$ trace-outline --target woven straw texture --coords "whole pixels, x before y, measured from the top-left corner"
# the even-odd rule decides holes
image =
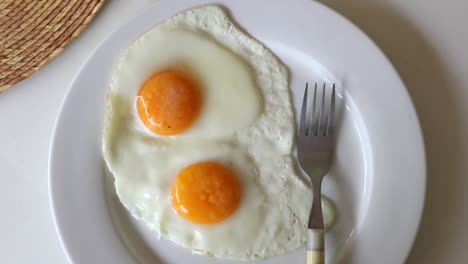
[[[62,51],[64,47],[80,34],[90,22],[96,13],[103,4],[104,0],[0,0],[0,92],[4,91],[12,85],[31,75],[56,56]]]

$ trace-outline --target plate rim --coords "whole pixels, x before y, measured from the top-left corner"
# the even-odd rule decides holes
[[[48,163],[49,204],[51,209],[52,217],[59,241],[67,258],[70,263],[74,263],[70,254],[70,250],[60,228],[59,217],[57,212],[56,197],[54,200],[54,176],[54,155],[57,143],[57,136],[61,120],[64,114],[65,107],[70,100],[73,89],[83,71],[96,55],[106,42],[107,42],[120,31],[139,20],[139,15],[145,15],[152,9],[162,4],[171,5],[170,1],[161,1],[151,5],[145,10],[125,22],[116,29],[110,32],[92,51],[74,76],[61,102],[53,128],[49,150]],[[427,171],[426,154],[423,134],[418,116],[412,99],[406,87],[391,61],[374,41],[351,21],[342,15],[319,2],[307,0],[307,1],[300,0],[296,2],[306,4],[315,5],[315,8],[322,8],[331,15],[343,20],[354,28],[354,33],[358,32],[367,41],[374,46],[393,71],[393,73],[404,88],[399,91],[404,93],[404,97],[408,98],[410,103],[408,111],[415,115],[416,134],[421,152],[421,172],[418,180],[422,187],[422,197],[419,197],[419,210],[415,213],[415,217],[416,228],[410,238],[409,245],[404,254],[404,260],[408,257],[416,238],[420,225],[424,208],[426,191]],[[211,3],[211,1],[199,0],[201,1],[184,1],[187,7],[185,9],[193,6],[197,6]],[[221,3],[224,7],[228,3]],[[220,4],[216,2],[212,4]]]

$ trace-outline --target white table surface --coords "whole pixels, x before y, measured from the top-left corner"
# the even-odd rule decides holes
[[[323,0],[322,2],[348,17],[374,39],[394,64],[405,82],[414,101],[424,131],[428,162],[428,181],[426,206],[419,234],[407,263],[439,264],[444,263],[468,263],[468,167],[468,53],[468,0],[441,1],[437,0],[355,0],[351,1],[335,0]],[[140,12],[156,0],[109,0],[92,24],[59,56],[31,77],[19,83],[0,95],[0,209],[0,263],[41,263],[56,264],[67,263],[54,229],[49,206],[47,179],[47,160],[53,126],[63,97],[78,69],[93,49],[111,32]]]

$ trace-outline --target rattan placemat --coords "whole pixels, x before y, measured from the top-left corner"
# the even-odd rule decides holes
[[[12,85],[31,75],[60,53],[66,45],[79,35],[90,22],[105,0],[0,0],[0,93]]]

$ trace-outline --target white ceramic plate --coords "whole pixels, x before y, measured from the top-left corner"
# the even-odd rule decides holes
[[[338,215],[336,225],[327,235],[327,258],[330,263],[383,264],[403,263],[413,243],[422,212],[425,189],[425,158],[421,132],[413,106],[404,85],[389,61],[370,39],[343,17],[318,3],[308,0],[286,1],[227,1],[216,1],[227,7],[235,21],[276,53],[290,69],[291,86],[296,110],[306,81],[336,83],[340,92],[340,112],[336,159],[333,167],[324,182],[324,193],[335,202]],[[190,254],[189,250],[180,247],[164,239],[158,240],[153,233],[127,215],[113,192],[112,179],[106,176],[101,155],[101,130],[106,100],[106,92],[113,65],[122,50],[137,36],[163,20],[183,10],[210,2],[202,0],[168,1],[159,2],[140,16],[115,32],[94,51],[74,80],[63,103],[57,120],[50,152],[50,195],[53,214],[59,236],[70,262],[77,264],[102,263],[233,263]],[[256,262],[261,263],[305,263],[305,250],[300,249],[285,255]]]

